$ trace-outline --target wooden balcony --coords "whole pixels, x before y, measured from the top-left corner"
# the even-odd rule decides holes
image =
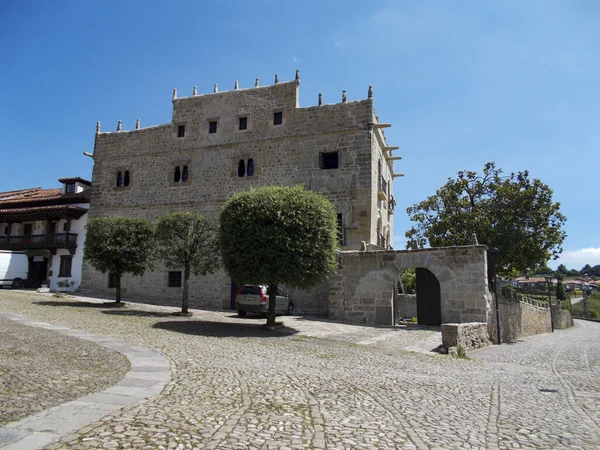
[[[72,233],[56,233],[54,234],[47,234],[24,236],[0,236],[0,250],[19,250],[42,249],[46,249],[51,250],[61,248],[74,249],[76,246],[77,236],[79,235]]]

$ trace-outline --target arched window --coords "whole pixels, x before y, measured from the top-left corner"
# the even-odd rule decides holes
[[[180,167],[178,166],[176,166],[174,173],[174,179],[173,177],[174,182],[179,182],[181,178],[181,174]]]
[[[122,172],[118,170],[116,180],[116,185],[117,187],[121,187],[122,185]]]
[[[130,182],[130,176],[129,171],[125,171],[123,182],[123,186],[128,186]]]
[[[188,170],[188,166],[186,165],[184,166],[183,167],[182,172],[181,179],[183,182],[187,182],[188,180],[189,174]]]
[[[240,177],[244,177],[245,175],[245,162],[242,158],[242,160],[239,160],[238,169],[238,176]]]
[[[254,164],[253,159],[249,159],[248,161],[247,170],[247,176],[253,176],[254,172]]]

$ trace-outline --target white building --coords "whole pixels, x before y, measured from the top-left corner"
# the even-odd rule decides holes
[[[29,259],[29,269],[26,287],[38,288],[42,283],[55,290],[59,287],[57,283],[68,281],[70,286],[64,290],[72,291],[79,287],[81,280],[81,272],[83,256],[83,247],[85,240],[85,228],[88,218],[89,198],[91,183],[81,177],[58,179],[62,186],[55,189],[34,188],[0,193],[0,249],[26,252]]]

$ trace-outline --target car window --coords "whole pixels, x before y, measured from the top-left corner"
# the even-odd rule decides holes
[[[241,289],[240,294],[247,294],[256,295],[260,295],[260,286],[245,286]]]

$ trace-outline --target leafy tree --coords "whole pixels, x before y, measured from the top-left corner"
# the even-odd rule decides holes
[[[416,271],[414,268],[410,268],[401,273],[401,280],[398,280],[398,284],[399,292],[405,294],[411,294],[416,292]],[[402,291],[402,285],[405,288]]]
[[[561,272],[557,270],[557,271],[552,272],[551,276],[556,279],[559,280],[563,280],[564,278],[564,274]]]
[[[567,276],[571,277],[578,276],[580,275],[579,271],[575,270],[576,269],[571,269],[570,271],[569,269]]]
[[[104,273],[109,272],[115,274],[116,288],[116,304],[121,303],[121,278],[123,274],[142,275],[151,264],[155,253],[156,245],[154,234],[156,229],[152,223],[143,219],[106,217],[90,219],[86,227],[87,231],[84,252],[84,256],[94,268]]]
[[[586,264],[580,271],[579,273],[582,275],[584,275],[591,274],[593,269],[592,268],[590,265],[591,264]]]
[[[167,267],[183,268],[182,313],[187,314],[189,303],[189,282],[190,274],[199,275],[204,275],[215,272],[220,265],[218,239],[216,228],[202,216],[187,212],[177,212],[161,216],[158,221],[156,233],[158,244],[158,254]]]
[[[239,284],[268,284],[270,288],[267,327],[275,326],[275,306],[277,286],[281,284],[306,289],[326,280],[330,272],[336,268],[336,252],[338,245],[336,212],[332,204],[322,195],[296,187],[279,187],[267,186],[236,194],[225,203],[220,219],[220,239],[223,264],[230,276]]]
[[[560,264],[557,268],[557,271],[563,274],[563,275],[567,275],[568,274],[568,270],[567,268],[564,264]]]
[[[556,287],[556,296],[557,300],[562,301],[566,300],[567,298],[566,290],[562,281],[558,280]]]
[[[407,208],[410,219],[417,223],[405,234],[408,239],[407,248],[421,248],[428,244],[435,247],[471,244],[473,233],[477,236],[479,242],[498,249],[497,261],[499,274],[523,273],[529,268],[537,267],[552,257],[556,259],[562,250],[561,245],[567,234],[561,229],[566,219],[559,211],[559,203],[552,202],[552,190],[538,179],[530,179],[527,171],[503,175],[493,162],[487,162],[482,175],[469,171],[460,171],[456,179],[449,179],[434,195],[419,203]]]

